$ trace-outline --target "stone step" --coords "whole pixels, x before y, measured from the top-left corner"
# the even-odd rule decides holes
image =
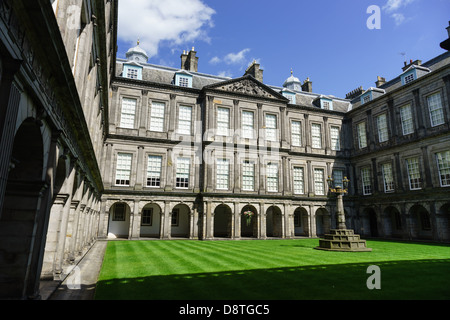
[[[330,232],[330,234],[337,235],[352,235],[354,234],[354,230],[350,229],[331,229]]]
[[[326,234],[325,236],[324,234],[324,239],[338,241],[359,241],[360,239],[360,235],[342,235]]]
[[[319,247],[316,247],[316,249],[335,251],[372,251],[372,249],[366,247],[366,240],[350,241],[331,240],[325,239],[320,239],[319,242]]]

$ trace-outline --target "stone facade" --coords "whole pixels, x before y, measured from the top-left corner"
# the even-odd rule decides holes
[[[263,72],[255,62],[240,79],[227,79],[198,73],[198,57],[194,69],[185,70],[186,57],[196,58],[196,51],[182,54],[182,70],[145,63],[133,64],[130,58],[117,60],[110,113],[109,134],[106,138],[107,149],[104,176],[105,187],[102,210],[105,222],[102,237],[151,238],[168,239],[181,236],[192,239],[291,238],[299,236],[314,237],[325,234],[336,225],[335,198],[328,194],[327,176],[340,180],[346,175],[351,181],[349,193],[345,198],[346,225],[362,236],[449,241],[449,206],[448,185],[441,185],[436,155],[449,150],[448,81],[450,54],[445,53],[423,64],[419,61],[404,66],[402,76],[387,82],[378,76],[377,88],[355,90],[344,99],[312,93],[312,83],[308,78],[303,84],[291,74],[283,87],[269,86],[263,83]],[[410,191],[406,160],[418,154],[420,163],[419,174],[424,184]],[[440,93],[443,118],[437,126],[423,120],[431,118],[427,97],[436,92]],[[411,133],[403,134],[401,108],[408,104],[412,106]],[[177,161],[185,157],[189,167],[186,185],[178,184]],[[130,175],[125,184],[117,180],[119,156],[128,155],[125,175]],[[114,207],[115,203],[126,203],[125,221],[115,221]],[[124,100],[133,101],[133,123],[120,123],[126,117]],[[182,111],[186,106],[190,111],[189,129],[180,133],[183,121]],[[359,147],[358,124],[364,122],[365,147]],[[403,84],[403,76],[412,69],[418,68],[412,83]],[[127,67],[141,68],[141,77],[129,77]],[[363,186],[362,168],[368,168],[370,186]],[[251,224],[247,226],[244,214],[247,210],[254,213]],[[180,233],[177,220],[184,221],[184,231]],[[150,159],[159,159],[156,172]],[[190,79],[183,84],[178,81],[180,75]],[[157,185],[149,182],[156,173]],[[185,208],[180,219],[179,205]],[[248,136],[245,126],[254,132]],[[249,113],[252,124],[247,124]],[[132,50],[140,52],[139,45]],[[165,110],[162,116],[156,110]]]
[[[0,1],[0,98],[2,107],[0,113],[1,132],[0,203],[0,299],[39,299],[39,279],[60,279],[68,265],[74,264],[97,239],[101,194],[104,188],[99,165],[104,148],[103,141],[106,131],[110,69],[115,48],[116,2],[112,1],[52,0],[54,1]]]
[[[347,227],[364,236],[441,241],[450,241],[450,149],[449,121],[450,85],[450,56],[448,52],[422,64],[419,60],[405,65],[400,76],[387,82],[379,76],[376,88],[354,90],[344,99],[314,93],[309,78],[302,82],[292,74],[282,87],[265,84],[261,68],[255,61],[241,78],[233,79],[200,73],[196,49],[181,54],[181,69],[152,65],[139,45],[127,52],[127,60],[116,59],[118,1],[102,0],[2,0],[0,4],[0,160],[0,299],[38,299],[40,279],[60,280],[98,238],[124,237],[130,239],[223,239],[316,237],[327,233],[336,226],[335,198],[328,194],[327,176],[333,176],[336,182],[348,175],[351,181],[349,192],[344,201]]]

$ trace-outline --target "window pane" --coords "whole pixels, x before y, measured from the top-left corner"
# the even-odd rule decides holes
[[[388,132],[387,123],[386,114],[383,114],[377,117],[377,122],[378,134],[379,142],[384,142],[388,140]]]
[[[431,123],[432,126],[435,126],[440,125],[444,123],[444,115],[442,105],[440,92],[432,95],[427,98],[429,108]]]
[[[116,185],[129,185],[130,181],[131,166],[132,158],[132,154],[119,153],[117,156],[116,177]]]
[[[394,182],[391,163],[387,163],[382,165],[382,171],[384,184],[384,188],[385,192],[390,192],[394,191]]]
[[[312,142],[312,147],[315,148],[321,148],[322,146],[321,126],[320,124],[319,124],[312,124],[311,128]]]
[[[125,128],[133,129],[134,127],[135,118],[136,106],[137,101],[134,99],[124,98],[122,99],[121,118],[120,123],[120,127]]]
[[[153,102],[151,107],[150,124],[150,130],[152,131],[163,132],[164,130],[164,119],[165,105],[166,104],[162,103]]]
[[[161,179],[161,175],[162,157],[160,156],[148,156],[147,177],[147,186],[152,187],[159,187],[160,185]]]
[[[438,165],[439,175],[441,186],[450,186],[450,151],[446,151],[446,152],[437,153],[437,159]]]
[[[294,194],[304,194],[304,171],[303,167],[294,167],[293,172],[293,180],[294,190]]]
[[[324,170],[322,169],[314,169],[314,184],[315,194],[318,195],[325,195],[324,180]]]
[[[343,170],[333,170],[333,175],[334,185],[335,187],[340,186],[343,190]]]
[[[407,105],[405,106],[400,108],[400,112],[402,127],[403,135],[405,135],[413,133],[414,127],[413,128],[412,114],[411,105]]]
[[[419,162],[418,158],[409,158],[411,159],[406,159],[407,168],[409,179],[410,189],[412,190],[421,188],[421,178],[420,173]]]
[[[357,124],[358,137],[359,147],[360,149],[367,147],[366,127],[366,123],[364,122]]]
[[[220,135],[228,136],[229,124],[230,109],[226,108],[222,108],[220,106],[217,110],[217,134]]]
[[[291,124],[291,142],[293,146],[301,146],[301,125],[300,121],[292,121]]]
[[[192,111],[192,107],[188,106],[180,106],[179,108],[179,112],[178,133],[181,134],[186,134],[190,135],[191,133],[191,127]]]
[[[266,130],[265,128],[266,134],[266,140],[271,141],[276,141],[277,139],[276,128],[277,130],[277,119],[276,115],[274,115],[266,114],[266,124],[265,122]]]
[[[228,190],[229,186],[229,160],[227,159],[217,159],[216,170],[216,180],[217,178],[216,187],[217,189],[226,190]]]
[[[254,113],[249,111],[243,111],[242,114],[242,129],[241,127],[242,133],[242,137],[245,138],[253,139],[253,132],[254,126],[253,128],[254,118]]]
[[[176,188],[187,188],[189,187],[190,167],[190,158],[177,158],[176,171]]]
[[[368,195],[372,194],[371,175],[370,168],[362,168],[361,170],[361,174],[363,193],[364,195]]]
[[[278,192],[278,164],[276,163],[268,163],[266,168],[267,182],[267,191],[272,192]]]
[[[245,191],[254,191],[255,171],[255,166],[254,162],[246,161],[244,161],[243,166],[243,176],[242,189]]]
[[[330,130],[331,142],[331,149],[337,151],[341,150],[340,149],[340,128],[338,127],[332,126]]]

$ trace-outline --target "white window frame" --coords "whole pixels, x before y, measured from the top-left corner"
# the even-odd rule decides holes
[[[188,157],[179,157],[177,158],[176,167],[176,174],[175,187],[178,189],[187,189],[189,188],[190,178],[190,165],[191,159]]]
[[[163,156],[153,155],[148,155],[147,160],[147,173],[146,186],[149,187],[153,188],[157,188],[161,187],[162,157]]]
[[[376,118],[378,135],[378,139],[380,143],[388,141],[389,137],[388,134],[387,115],[388,114],[384,113],[382,114],[377,116]]]
[[[384,189],[385,193],[394,192],[395,190],[394,180],[393,173],[392,164],[390,163],[385,163],[381,165],[383,179]]]
[[[178,127],[177,132],[178,134],[191,135],[192,131],[192,116],[193,110],[192,106],[182,105],[179,106]]]
[[[414,73],[412,73],[404,77],[404,84],[407,84],[415,80],[415,76]]]
[[[372,186],[371,175],[371,171],[370,167],[365,167],[361,168],[361,178],[363,195],[371,195],[373,191]]]
[[[229,185],[230,185],[229,181],[230,175],[230,160],[228,159],[216,159],[216,189],[219,190],[229,190]]]
[[[128,67],[127,70],[127,78],[132,79],[138,79],[139,73],[139,69],[132,67]]]
[[[441,125],[445,123],[444,113],[441,94],[442,93],[438,92],[427,96],[427,102],[429,111],[431,126],[434,127]],[[436,98],[438,97],[439,99]]]
[[[336,126],[331,126],[330,129],[331,148],[331,150],[335,151],[339,151],[341,150],[340,141],[340,127]]]
[[[150,113],[150,131],[159,132],[164,132],[165,109],[165,103],[159,102],[152,102]]]
[[[190,81],[189,77],[184,76],[180,75],[179,74],[178,81],[178,86],[183,87],[187,87],[185,88],[189,87],[189,79]]]
[[[121,108],[121,116],[119,128],[134,129],[135,127],[135,123],[137,104],[137,99],[123,97],[122,99]]]
[[[413,157],[405,159],[407,169],[408,177],[408,179],[410,190],[417,190],[422,189],[422,184],[420,166],[418,157]]]
[[[357,124],[358,142],[359,148],[362,149],[367,147],[367,137],[366,126],[366,122],[364,121]]]
[[[268,162],[266,166],[266,188],[267,192],[278,192],[279,188],[278,184],[279,180],[279,171],[278,169],[279,167],[278,163],[274,162]]]
[[[253,111],[243,110],[241,114],[241,134],[242,138],[254,139],[254,113]],[[251,120],[251,121],[248,120],[252,119]]]
[[[255,162],[250,160],[244,160],[244,161],[242,165],[242,190],[245,191],[255,191]]]
[[[436,153],[436,158],[439,177],[441,187],[446,187],[450,186],[450,150],[446,151],[442,152]]]
[[[412,113],[412,108],[410,104],[407,104],[407,105],[400,107],[400,115],[402,127],[402,131],[403,135],[407,135],[413,133],[414,131],[414,127]]]
[[[303,194],[305,193],[304,188],[304,167],[298,166],[294,166],[293,169],[293,188],[294,194]]]
[[[120,152],[118,153],[117,154],[115,180],[115,185],[118,186],[129,186],[130,184],[131,171],[132,167],[132,162],[133,154],[131,153],[126,153]]]
[[[314,191],[315,195],[325,195],[325,185],[324,181],[325,175],[325,170],[321,168],[314,168]]]
[[[216,134],[219,135],[223,136],[227,136],[229,135],[230,123],[230,108],[220,107],[217,108],[216,127],[217,125]]]
[[[312,148],[319,149],[323,148],[322,147],[322,125],[318,123],[312,123],[311,126],[311,142]]]
[[[292,120],[291,123],[291,142],[292,146],[301,147],[302,143],[301,125],[301,121],[296,120]]]
[[[265,117],[265,139],[268,141],[277,141],[277,119],[278,119],[277,115],[273,114],[266,114]]]

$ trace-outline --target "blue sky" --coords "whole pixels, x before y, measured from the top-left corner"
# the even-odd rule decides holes
[[[254,60],[258,61],[264,70],[264,83],[279,86],[290,76],[290,69],[302,81],[309,77],[313,84],[313,92],[345,98],[345,94],[360,86],[366,89],[374,85],[378,75],[389,80],[399,75],[404,61],[420,59],[424,62],[445,52],[439,45],[448,35],[445,28],[449,25],[450,0],[341,0],[337,1],[319,0],[314,1],[288,0],[269,1],[265,0],[125,0],[119,0],[119,23],[118,58],[124,58],[126,51],[140,39],[140,44],[150,55],[149,63],[180,68],[180,56],[183,50],[189,50],[194,46],[199,58],[199,72],[236,78],[243,75],[247,66]],[[373,4],[380,8],[380,29],[369,29],[366,24],[372,13],[367,13],[367,8]]]

